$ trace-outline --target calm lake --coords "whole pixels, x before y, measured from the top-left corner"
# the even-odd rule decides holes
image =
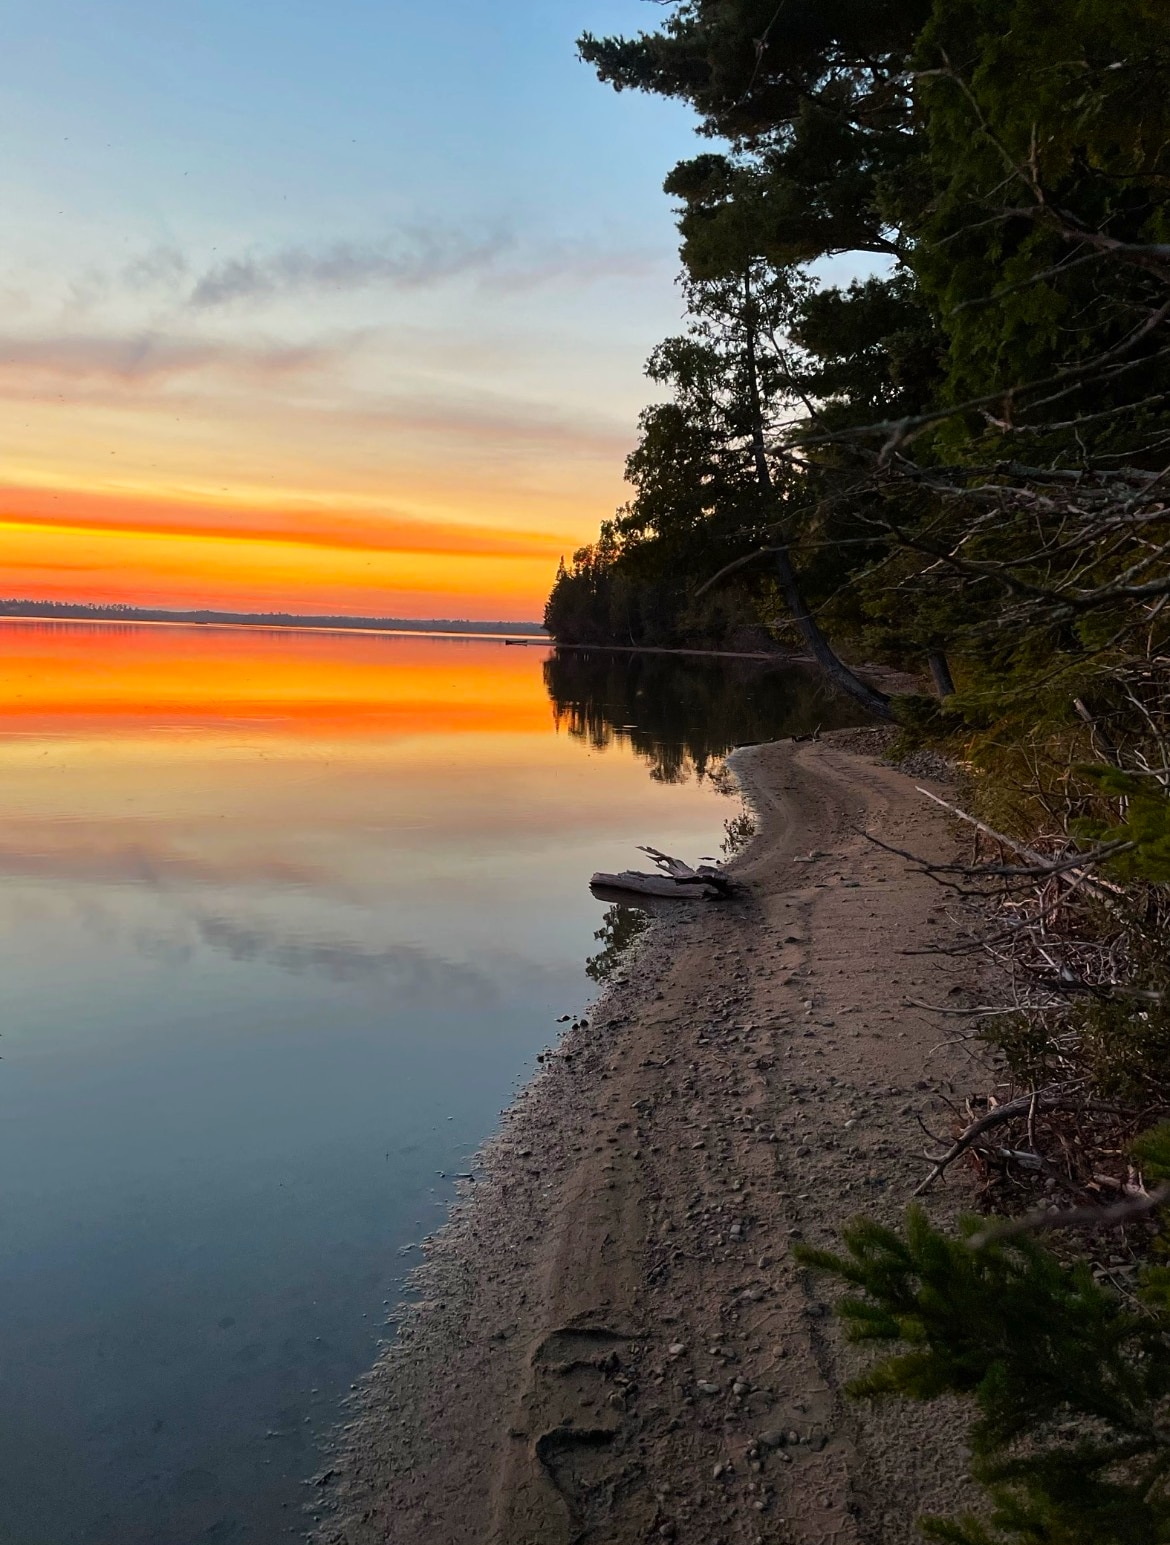
[[[0,983],[0,1539],[7,1545],[267,1545],[303,1534],[306,1485],[347,1390],[375,1357],[420,1239],[440,1224],[460,1172],[567,1013],[580,1012],[594,990],[586,966],[624,925],[588,892],[590,872],[636,865],[641,841],[691,859],[714,853],[740,806],[710,781],[733,745],[853,720],[805,674],[732,661],[572,654],[470,639],[218,628],[0,622]]]

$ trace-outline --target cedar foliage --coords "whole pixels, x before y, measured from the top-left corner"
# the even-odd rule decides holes
[[[556,579],[546,623],[561,640],[717,643],[754,624],[787,641],[799,607],[848,649],[919,669],[929,657],[941,690],[894,701],[906,741],[936,744],[964,760],[977,813],[1041,859],[1032,897],[1010,897],[1025,998],[986,1034],[1013,1094],[1055,1084],[1085,1093],[1083,1130],[1060,1133],[1066,1182],[1092,1197],[1103,1150],[1134,1152],[1119,1188],[1170,1177],[1170,1013],[1170,9],[1160,0],[666,0],[657,28],[630,38],[582,37],[580,54],[615,90],[645,90],[689,103],[710,145],[666,176],[678,218],[690,321],[647,367],[661,399],[645,411],[627,471],[633,497]],[[1055,1253],[1034,1236],[1052,1220],[999,1235],[972,1219],[952,1239],[912,1212],[900,1234],[858,1220],[839,1254],[808,1257],[853,1289],[841,1307],[853,1336],[898,1346],[858,1387],[865,1396],[964,1394],[974,1402],[973,1470],[989,1489],[987,1518],[927,1522],[930,1537],[970,1545],[1170,1542],[1170,1279],[1152,1205],[1138,1290],[1128,1299],[1093,1274],[1084,1235],[1062,1234]],[[870,274],[843,288],[817,277],[840,254],[866,255]],[[1019,1210],[1038,1200],[1009,1163],[991,1200]],[[1102,1093],[1122,1111],[1106,1143],[1086,1113]],[[1083,856],[1092,884],[1066,884],[1056,871]],[[1017,1150],[1043,1139],[1044,1122],[1012,1138]],[[769,556],[781,550],[792,583],[778,584]]]

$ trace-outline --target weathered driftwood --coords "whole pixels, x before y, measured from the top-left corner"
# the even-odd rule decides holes
[[[615,873],[598,872],[593,875],[590,886],[595,889],[613,890],[671,899],[709,899],[728,896],[732,882],[720,865],[703,862],[695,867],[651,847],[641,846],[639,850],[646,853],[662,872],[658,874],[630,871]]]
[[[590,882],[592,889],[619,891],[674,900],[700,900],[718,896],[718,892],[707,885],[687,884],[675,881],[666,876],[633,871],[626,871],[618,873],[596,872]]]

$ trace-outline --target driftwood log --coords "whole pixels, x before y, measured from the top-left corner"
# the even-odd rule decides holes
[[[714,899],[729,896],[732,883],[722,866],[704,861],[694,868],[678,859],[647,846],[640,846],[640,850],[651,858],[661,872],[656,874],[629,870],[618,873],[596,872],[591,879],[591,888],[671,899]]]

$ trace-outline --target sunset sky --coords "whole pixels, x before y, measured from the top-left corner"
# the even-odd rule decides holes
[[[678,323],[676,239],[662,176],[694,143],[688,114],[670,104],[611,93],[574,57],[577,34],[654,25],[644,0],[453,0],[424,6],[399,0],[169,0],[163,7],[140,0],[47,0],[7,15],[3,68],[5,248],[0,268],[0,595],[149,605],[537,620],[559,556],[588,539],[624,494],[620,471],[650,389],[640,370],[646,353]]]

